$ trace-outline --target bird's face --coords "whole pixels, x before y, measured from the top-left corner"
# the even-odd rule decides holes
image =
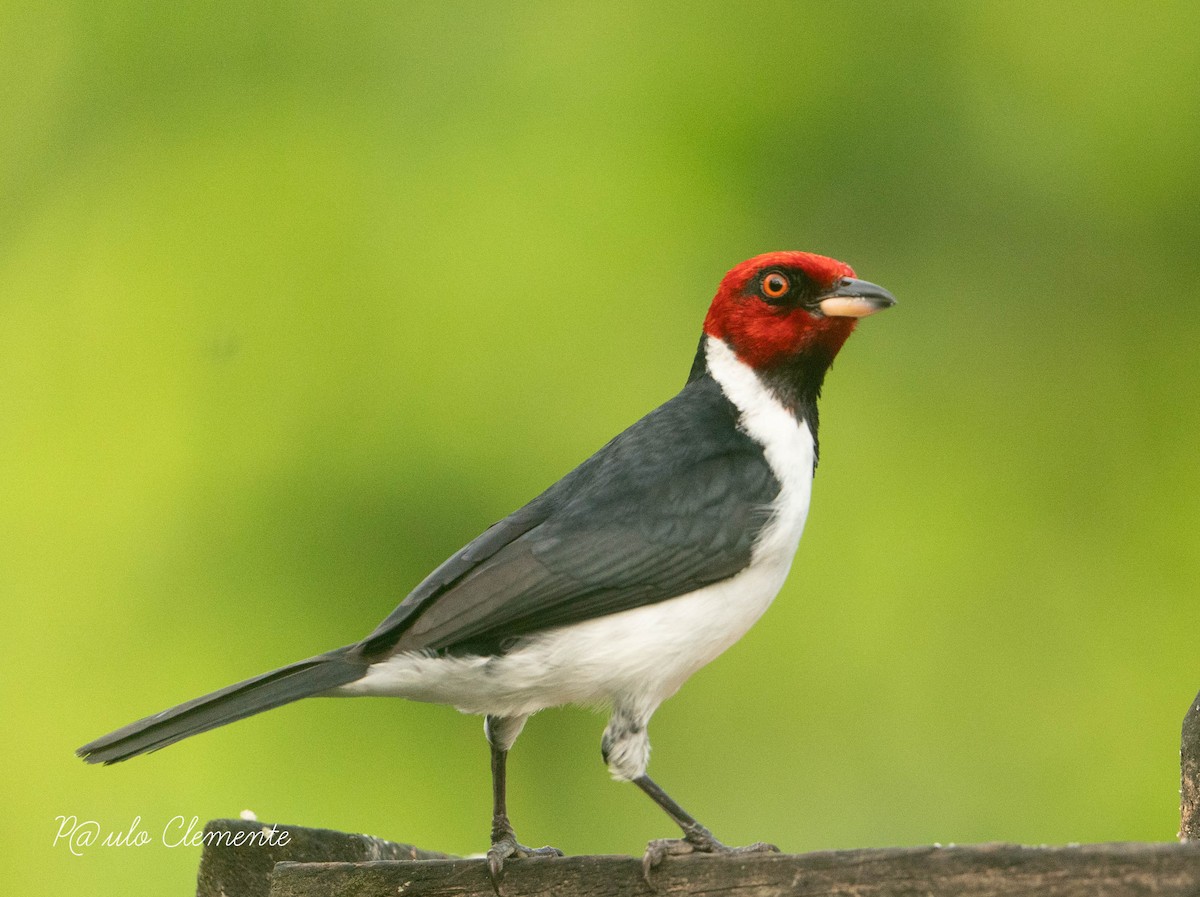
[[[761,370],[773,368],[810,353],[819,353],[831,361],[855,327],[858,319],[894,305],[895,297],[879,286],[857,279],[851,267],[834,259],[804,252],[786,251],[759,255],[731,269],[722,281],[705,320],[704,332],[726,342],[744,363]]]

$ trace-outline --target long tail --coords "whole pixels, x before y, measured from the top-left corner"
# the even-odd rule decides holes
[[[341,648],[246,680],[137,721],[80,747],[76,753],[87,762],[110,764],[161,748],[191,736],[353,681],[366,674],[367,663],[350,648]]]

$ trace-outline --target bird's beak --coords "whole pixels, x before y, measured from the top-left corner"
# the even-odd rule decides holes
[[[893,306],[896,302],[894,296],[884,288],[869,282],[853,278],[842,278],[829,295],[818,302],[818,307],[825,316],[841,316],[861,318]]]

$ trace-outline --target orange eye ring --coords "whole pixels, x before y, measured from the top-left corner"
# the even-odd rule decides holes
[[[791,288],[790,280],[783,274],[779,272],[770,272],[763,277],[761,284],[761,288],[763,295],[770,299],[779,299],[788,293]]]

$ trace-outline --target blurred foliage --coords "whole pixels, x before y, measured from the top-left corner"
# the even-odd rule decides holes
[[[139,814],[154,838],[171,817],[237,815],[355,830],[457,852],[483,850],[488,829],[487,755],[478,720],[404,701],[307,701],[108,770],[84,767],[73,747],[143,714],[365,634],[435,563],[679,388],[713,287],[727,267],[762,250],[802,247],[842,258],[901,297],[898,309],[867,322],[846,348],[825,390],[822,465],[808,532],[791,579],[764,623],[663,707],[653,723],[655,777],[727,842],[768,838],[791,850],[932,842],[1172,839],[1175,831],[1178,722],[1200,683],[1196,652],[1200,291],[1200,15],[1193,4],[883,3],[105,3],[0,4],[0,591],[7,614],[0,686],[6,719],[3,813],[10,893],[187,894],[199,854],[181,847],[95,848],[78,858],[52,840],[62,813],[124,831]],[[597,750],[603,719],[566,709],[533,719],[512,757],[512,811],[523,840],[579,852],[634,852],[672,826],[636,789],[608,782]]]

